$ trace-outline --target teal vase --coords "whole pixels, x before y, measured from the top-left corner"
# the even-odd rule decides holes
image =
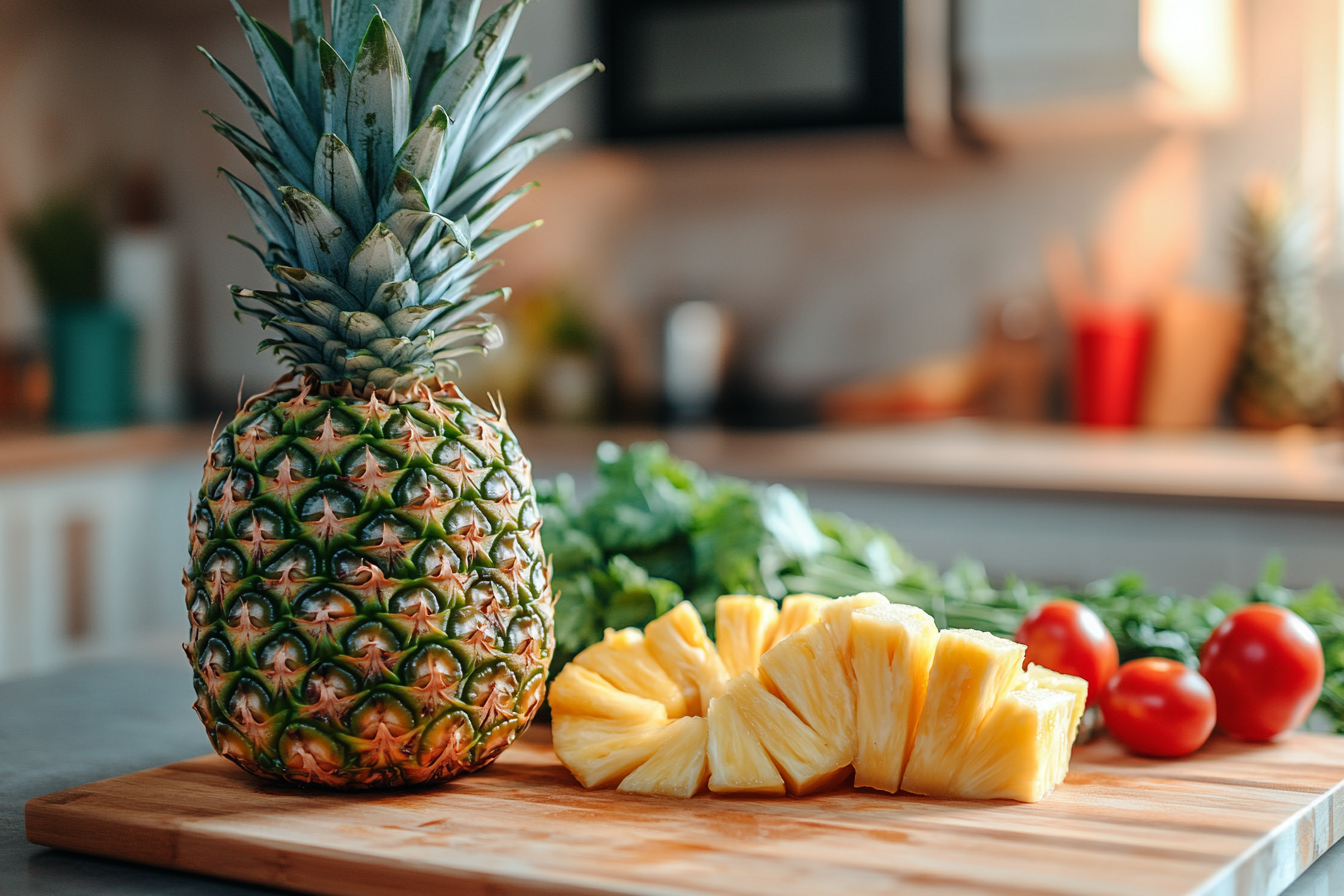
[[[135,328],[132,318],[120,308],[100,304],[51,308],[48,315],[52,392],[51,419],[57,426],[73,429],[98,429],[127,425],[134,417]]]

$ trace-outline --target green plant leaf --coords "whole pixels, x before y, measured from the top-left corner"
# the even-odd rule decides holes
[[[230,185],[240,198],[257,232],[268,244],[280,247],[292,256],[295,254],[295,245],[292,233],[286,221],[275,207],[259,192],[223,168],[218,170],[227,178]]]
[[[198,48],[237,96],[269,145],[271,151],[286,167],[297,173],[308,171],[311,167],[311,155],[303,152],[290,134],[274,116],[264,101],[231,70],[202,48]],[[211,113],[207,113],[220,125],[233,127]],[[302,187],[307,186],[301,183],[294,185]]]
[[[346,288],[363,304],[371,300],[382,283],[407,280],[412,276],[411,266],[403,247],[392,232],[381,222],[374,226],[367,236],[353,251],[349,258]]]
[[[324,132],[333,134],[344,141],[348,140],[348,103],[351,75],[349,68],[334,48],[325,39],[319,39],[320,82]]]
[[[502,150],[531,122],[557,99],[603,67],[596,61],[573,68],[529,90],[516,93],[483,117],[464,150],[459,171],[473,171]]]
[[[321,138],[315,157],[313,175],[313,193],[336,211],[359,235],[367,234],[376,220],[359,165],[349,148],[336,135],[328,133]]]
[[[510,207],[534,188],[538,186],[538,182],[533,181],[514,190],[499,199],[484,206],[469,216],[469,232],[472,242],[477,238],[501,215]]]
[[[253,20],[236,0],[230,1],[260,70],[278,120],[284,127],[300,150],[309,158],[315,150],[318,136],[309,119],[280,60],[266,37]]]
[[[276,265],[271,270],[276,277],[293,287],[308,300],[321,301],[345,311],[361,310],[361,304],[350,292],[329,278],[305,269],[282,265]]]
[[[300,100],[314,128],[325,130],[323,119],[321,80],[321,64],[319,42],[326,34],[321,0],[289,0],[289,7],[293,45],[293,58],[292,79]]]
[[[486,164],[462,180],[434,209],[441,214],[454,219],[477,211],[516,176],[536,156],[558,143],[572,138],[572,132],[563,128],[558,128],[523,140],[510,146]]]
[[[381,16],[375,16],[370,23],[352,69],[346,122],[350,133],[348,142],[363,170],[371,201],[378,202],[392,177],[394,155],[408,137],[410,117],[409,82],[401,49],[391,29]]]
[[[340,282],[345,279],[348,261],[359,243],[347,223],[327,205],[311,193],[289,187],[281,187],[282,206],[291,223],[291,229],[294,234],[298,259],[301,267]]]

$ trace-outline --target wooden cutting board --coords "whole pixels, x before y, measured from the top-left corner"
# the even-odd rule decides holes
[[[705,796],[687,801],[581,790],[542,741],[520,741],[487,771],[430,790],[368,794],[311,793],[263,783],[212,755],[35,798],[26,807],[27,837],[35,844],[313,893],[336,894],[657,894],[940,894],[1277,894],[1344,833],[1344,737],[1298,734],[1276,745],[1247,745],[1216,738],[1195,756],[1173,761],[1138,760],[1107,740],[1076,749],[1068,781],[1042,803],[954,802],[842,789],[797,800]]]

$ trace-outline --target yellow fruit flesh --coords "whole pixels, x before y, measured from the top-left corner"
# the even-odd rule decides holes
[[[554,715],[581,716],[638,722],[652,722],[667,723],[667,712],[663,703],[626,693],[616,688],[602,676],[571,662],[564,667],[551,686],[548,700]]]
[[[968,799],[1011,799],[1034,803],[1048,795],[1063,776],[1058,766],[1059,744],[1065,742],[1075,695],[1063,690],[1034,689],[1013,691],[1002,698],[989,713],[952,780],[948,795]]]
[[[708,637],[698,613],[688,601],[683,601],[671,610],[648,624],[645,629],[645,643],[651,655],[677,685],[685,699],[686,715],[702,715],[710,700],[720,695],[728,678],[714,644]]]
[[[711,791],[718,793],[746,793],[780,795],[785,794],[785,785],[781,775],[733,701],[720,697],[710,701],[708,713],[709,732],[707,754],[710,775],[708,786]]]
[[[826,627],[831,636],[837,652],[846,669],[851,669],[851,621],[854,613],[867,607],[889,605],[888,599],[881,594],[870,592],[836,599],[819,608],[820,620]]]
[[[752,730],[780,772],[790,793],[797,795],[811,793],[832,786],[847,777],[850,757],[826,741],[798,718],[785,704],[772,694],[751,674],[743,674],[729,683],[723,699],[731,702]]]
[[[911,755],[900,788],[908,792],[930,796],[951,796],[953,779],[985,718],[1021,674],[1025,646],[983,632],[968,630],[947,629],[941,632],[935,648],[925,703],[920,718]]]
[[[667,739],[647,761],[623,780],[617,787],[618,791],[683,798],[690,798],[704,789],[709,777],[707,755],[709,724],[703,717],[684,717],[673,722],[667,731]]]
[[[591,789],[611,786],[623,779],[650,758],[665,742],[670,726],[665,722],[637,722],[576,716],[554,716],[552,724],[553,748],[561,762],[585,788]]]
[[[849,675],[836,650],[830,634],[822,623],[818,622],[805,627],[774,646],[761,658],[759,676],[770,692],[779,698],[810,727],[852,761],[856,749],[854,693]]]
[[[797,594],[786,597],[782,602],[778,622],[767,649],[779,643],[789,636],[807,626],[820,621],[820,610],[833,599],[812,594]]]
[[[1039,688],[1068,691],[1076,696],[1075,702],[1071,718],[1070,733],[1068,741],[1070,746],[1074,743],[1082,715],[1087,707],[1088,687],[1086,680],[1078,677],[1052,671],[1045,667],[1033,663],[1028,665],[1026,672],[1017,682],[1016,687],[1024,689],[1035,689]]]
[[[779,616],[779,611],[775,602],[769,598],[738,595],[719,597],[716,603],[715,620],[715,644],[729,680],[743,673],[755,674],[760,657],[770,642]]]
[[[632,627],[620,631],[606,630],[603,641],[587,648],[574,659],[575,663],[601,675],[617,688],[627,693],[658,701],[665,706],[669,717],[674,718],[686,715],[686,699],[681,690],[657,662],[647,648],[643,632]]]
[[[938,634],[933,618],[917,607],[884,603],[854,612],[851,622],[852,663],[855,674],[856,731],[855,786],[897,793],[911,752],[928,685],[928,679]]]

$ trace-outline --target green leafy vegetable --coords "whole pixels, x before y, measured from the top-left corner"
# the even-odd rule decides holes
[[[551,667],[553,674],[582,649],[601,639],[604,628],[641,627],[685,598],[691,600],[712,630],[715,599],[726,593],[763,594],[777,599],[801,591],[835,597],[873,590],[928,611],[940,627],[975,628],[1011,637],[1030,608],[1063,596],[1094,608],[1117,640],[1122,662],[1144,656],[1163,656],[1197,666],[1199,648],[1229,611],[1254,600],[1276,603],[1296,611],[1319,633],[1325,654],[1326,680],[1317,715],[1344,734],[1344,602],[1328,582],[1300,592],[1282,587],[1282,559],[1270,557],[1260,581],[1249,593],[1221,585],[1202,598],[1151,591],[1141,575],[1128,571],[1078,590],[1047,588],[1008,577],[996,589],[980,563],[963,558],[943,572],[910,556],[888,533],[841,515],[810,510],[802,497],[786,487],[710,475],[694,464],[674,457],[663,443],[638,443],[624,450],[608,441],[597,449],[597,491],[586,503],[579,500],[570,476],[537,483],[543,518],[542,541],[554,564],[557,651]]]

